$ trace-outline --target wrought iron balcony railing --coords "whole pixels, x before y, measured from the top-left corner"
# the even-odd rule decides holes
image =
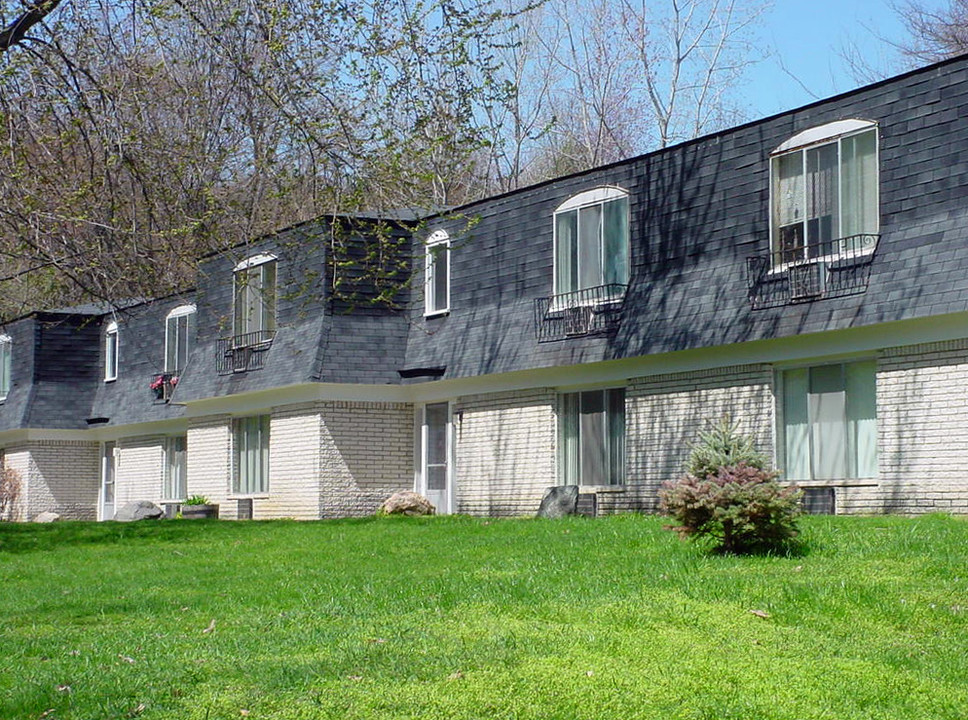
[[[605,333],[616,327],[620,319],[627,285],[617,284],[609,284],[552,296],[534,299],[534,313],[536,337],[539,342],[544,342]]]
[[[217,343],[217,372],[221,375],[226,375],[264,368],[266,356],[274,338],[276,332],[263,330],[219,339]]]
[[[749,297],[752,308],[757,309],[863,293],[867,290],[871,267],[880,237],[876,234],[860,234],[822,243],[788,246],[767,254],[747,258],[747,273]]]
[[[156,404],[167,403],[171,400],[172,394],[179,381],[180,376],[180,372],[178,370],[169,372],[152,374],[149,384],[149,389]]]

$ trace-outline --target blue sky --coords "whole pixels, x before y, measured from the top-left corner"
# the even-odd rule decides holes
[[[883,69],[885,75],[897,74],[907,69],[890,43],[905,38],[905,30],[887,0],[774,0],[774,7],[766,13],[759,35],[764,49],[771,54],[747,73],[747,85],[739,90],[750,119],[763,117],[852,89],[867,83],[854,79],[842,55],[843,47],[852,43],[869,59],[871,65]],[[935,9],[947,5],[946,0],[921,0],[925,6]]]

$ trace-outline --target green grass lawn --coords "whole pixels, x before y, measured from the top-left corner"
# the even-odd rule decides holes
[[[150,524],[0,525],[0,718],[490,718],[873,719],[968,717],[968,521],[937,516],[916,519],[810,517],[802,521],[804,552],[795,557],[731,557],[709,554],[661,529],[658,518],[626,516],[603,519],[553,521],[450,518],[251,523],[169,521]]]

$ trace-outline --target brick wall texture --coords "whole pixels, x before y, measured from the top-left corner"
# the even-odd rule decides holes
[[[6,465],[17,470],[22,478],[21,501],[19,515],[20,519],[32,519],[41,512],[52,511],[61,515],[63,519],[84,520],[96,520],[100,478],[100,461],[99,444],[94,442],[73,441],[35,440],[7,448],[5,454]]]
[[[550,388],[463,397],[456,405],[454,417],[454,435],[456,446],[456,503],[458,512],[486,516],[524,515],[535,513],[545,489],[556,484],[556,392]]]

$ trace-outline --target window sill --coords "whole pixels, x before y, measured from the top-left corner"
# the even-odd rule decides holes
[[[831,265],[839,262],[860,264],[867,261],[875,252],[874,248],[865,248],[853,253],[835,253],[816,257],[799,259],[778,264],[773,267],[768,271],[768,275],[773,276],[788,272],[792,268],[804,267],[821,263]]]
[[[231,494],[227,496],[226,500],[229,501],[251,499],[253,500],[258,499],[270,499],[270,493],[260,493],[258,494]]]
[[[427,313],[426,311],[424,314],[424,318],[427,319],[442,317],[449,315],[450,311],[448,307],[448,309],[435,311]]]
[[[845,487],[876,487],[880,485],[878,478],[860,478],[858,479],[828,480],[780,480],[780,484],[788,486],[795,485],[802,488]]]
[[[627,491],[627,485],[579,485],[579,493],[623,493]]]

